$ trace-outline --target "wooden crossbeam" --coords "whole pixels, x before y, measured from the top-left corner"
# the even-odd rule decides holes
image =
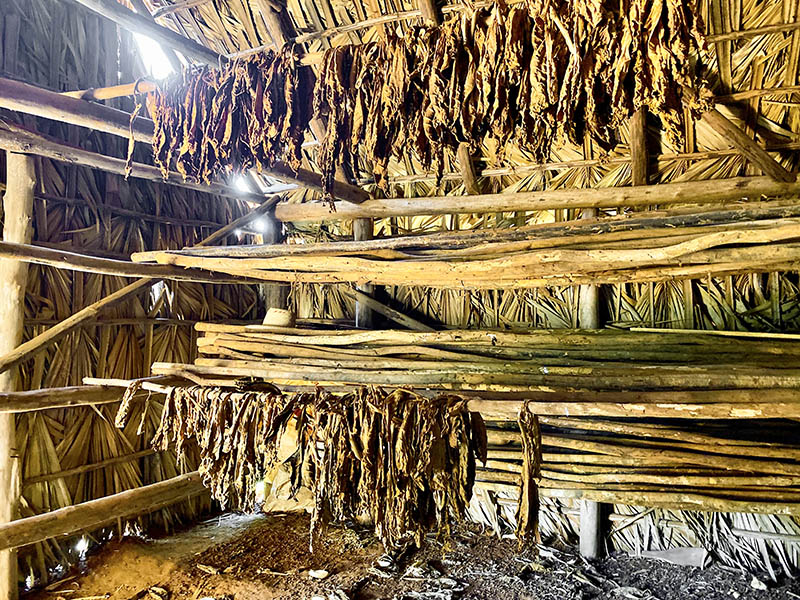
[[[115,523],[118,519],[146,514],[205,492],[201,475],[196,471],[160,482],[34,516],[16,520],[0,526],[0,549],[15,548],[43,541],[52,538],[70,535],[111,523]]]
[[[130,114],[125,112],[84,100],[52,92],[38,87],[0,77],[0,107],[75,125],[86,127],[128,139],[131,135]],[[118,174],[125,174],[125,161],[66,145],[29,131],[13,129],[7,124],[7,130],[0,129],[0,146],[13,151],[39,155],[54,159],[92,167]],[[219,195],[261,203],[264,199],[264,195],[244,192],[218,184],[206,184],[187,182],[179,173],[170,173],[165,180],[157,167],[134,162],[132,176],[154,181],[165,181],[173,185]],[[322,192],[321,175],[305,169],[294,172],[288,166],[278,163],[273,168],[261,170],[268,176],[318,192]],[[339,199],[352,202],[361,202],[370,196],[360,188],[338,180],[334,182],[333,196]],[[132,125],[133,138],[140,142],[153,143],[153,121],[138,116]]]
[[[795,182],[796,174],[789,172],[769,155],[764,148],[760,146],[748,135],[715,108],[704,113],[701,118],[718,133],[743,154],[745,158],[754,164],[766,175],[777,181],[786,182]]]
[[[434,329],[401,312],[394,309],[382,303],[365,293],[357,289],[347,288],[343,288],[344,293],[352,296],[367,309],[372,310],[381,314],[395,322],[412,330],[421,331],[434,331]],[[357,325],[359,324],[357,317]]]
[[[216,274],[194,269],[175,268],[162,265],[138,264],[133,262],[93,256],[26,244],[0,241],[0,258],[18,260],[26,263],[43,265],[61,269],[121,277],[146,277],[180,281],[225,284],[259,283],[255,280],[232,277],[220,277]]]

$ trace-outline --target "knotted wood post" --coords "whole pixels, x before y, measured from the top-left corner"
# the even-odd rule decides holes
[[[362,241],[374,239],[374,219],[370,218],[361,218],[353,220],[353,236],[355,241]],[[355,321],[356,327],[362,327],[370,329],[374,328],[374,311],[366,304],[357,300],[355,307]],[[375,286],[371,284],[365,284],[357,286],[357,290],[369,296],[373,296],[375,292]]]
[[[19,154],[7,153],[7,186],[3,201],[3,241],[30,243],[32,236],[32,216],[35,180],[34,158]],[[25,262],[0,258],[0,356],[10,352],[20,344],[23,332],[24,306],[28,267]],[[0,526],[17,518],[19,498],[19,468],[14,414],[0,414]],[[17,558],[15,550],[8,549],[0,551],[0,600],[14,600],[18,597]],[[0,392],[15,392],[18,387],[18,369],[12,368],[0,374]]]
[[[580,516],[579,543],[581,555],[591,559],[598,558],[602,552],[602,541],[603,535],[602,530],[601,507],[600,503],[592,500],[580,499]],[[579,290],[579,303],[578,326],[583,329],[600,329],[599,299],[599,285],[580,285]],[[597,209],[587,209],[582,212],[581,219],[588,219],[596,217]]]

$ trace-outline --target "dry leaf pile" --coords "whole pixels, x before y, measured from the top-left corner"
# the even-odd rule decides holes
[[[379,184],[384,183],[389,159],[401,157],[406,149],[412,147],[425,168],[442,171],[444,150],[464,141],[475,147],[493,138],[501,150],[511,142],[541,160],[565,141],[582,144],[585,131],[606,148],[616,143],[614,130],[642,106],[661,118],[667,136],[677,147],[682,143],[684,110],[697,112],[707,109],[712,96],[701,76],[704,41],[694,0],[668,0],[654,4],[645,0],[574,0],[567,2],[532,0],[510,8],[503,3],[462,13],[437,27],[419,26],[380,42],[332,47],[325,54],[311,103],[307,76],[289,46],[277,54],[270,52],[226,65],[222,71],[204,69],[187,74],[151,96],[150,106],[156,129],[154,149],[157,164],[166,171],[172,162],[185,177],[209,180],[220,172],[263,166],[282,159],[297,170],[304,131],[311,118],[327,118],[327,128],[317,158],[326,192],[330,192],[337,163],[347,171],[370,170]]]
[[[472,493],[477,459],[485,463],[487,448],[485,424],[479,414],[467,410],[467,400],[446,394],[431,400],[406,390],[387,391],[363,387],[346,395],[334,395],[324,391],[286,395],[269,392],[240,392],[225,388],[195,386],[171,389],[167,397],[161,422],[152,444],[163,450],[173,443],[180,458],[192,441],[199,447],[202,460],[199,468],[215,498],[225,505],[248,511],[256,507],[256,486],[275,465],[280,438],[290,419],[299,418],[297,451],[290,461],[296,469],[292,479],[296,492],[304,480],[310,482],[315,501],[311,536],[326,519],[349,520],[367,516],[375,524],[376,534],[388,549],[411,539],[420,546],[426,533],[433,530],[446,535],[453,519],[463,518]],[[124,405],[120,410],[121,422],[129,411]]]

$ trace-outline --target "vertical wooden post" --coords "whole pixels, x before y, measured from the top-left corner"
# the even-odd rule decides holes
[[[374,235],[374,219],[370,218],[361,218],[353,220],[353,236],[355,241],[363,241],[373,239]],[[356,327],[363,327],[369,329],[374,328],[374,314],[372,310],[362,303],[356,301],[355,310],[355,321]],[[358,290],[373,297],[375,286],[371,284],[365,284],[357,287]]]
[[[3,231],[3,241],[30,243],[32,236],[32,215],[35,181],[35,163],[32,157],[7,152],[7,186],[3,201],[4,214]],[[28,267],[21,261],[0,258],[0,356],[12,351],[21,343],[23,331],[24,306]],[[7,523],[17,518],[19,498],[19,468],[16,444],[15,418],[13,414],[1,414],[0,419],[0,523]],[[2,550],[0,554],[0,600],[15,600],[18,594],[17,556],[15,550]],[[18,375],[16,367],[0,373],[0,392],[18,391]]]
[[[420,0],[418,4],[422,15],[423,19],[434,25],[438,25],[441,24],[441,17],[440,12],[434,0]]]
[[[582,557],[593,559],[600,557],[603,549],[602,507],[600,503],[590,500],[580,499],[580,510],[579,547]],[[599,299],[600,285],[580,285],[578,292],[578,327],[584,329],[597,329],[601,328],[600,315],[600,303]],[[584,140],[584,155],[585,159],[591,159],[593,154],[591,143],[588,137]],[[581,214],[581,219],[591,219],[597,216],[597,209],[584,209]]]
[[[599,502],[581,499],[580,504],[579,544],[581,556],[592,559],[599,558],[602,553],[602,545],[601,506]],[[578,320],[578,327],[585,329],[600,329],[599,292],[599,285],[581,285],[579,289]],[[596,209],[583,210],[581,218],[584,219],[596,217]]]
[[[275,308],[286,309],[288,303],[289,289],[288,285],[268,283],[263,285],[266,309]],[[284,242],[284,238],[281,221],[277,220],[272,214],[262,217],[266,224],[266,230],[263,234],[264,244],[276,244]]]
[[[580,551],[583,557],[595,559],[601,556],[603,537],[602,524],[603,512],[601,503],[581,499],[580,512]],[[648,181],[648,161],[646,145],[646,109],[642,108],[635,112],[629,123],[632,175],[632,186],[646,185]],[[581,328],[600,328],[598,286],[585,285],[580,287],[579,322]],[[582,218],[596,217],[596,211],[583,211]]]
[[[629,126],[629,133],[631,153],[632,183],[634,186],[643,185],[647,185],[648,179],[648,158],[646,146],[646,122],[647,108],[639,108],[631,118]]]

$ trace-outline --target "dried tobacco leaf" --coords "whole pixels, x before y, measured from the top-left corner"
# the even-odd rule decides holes
[[[604,148],[616,144],[615,130],[642,106],[661,118],[668,140],[678,147],[682,145],[684,108],[696,114],[709,108],[712,95],[701,75],[705,48],[698,11],[694,0],[670,0],[654,6],[646,0],[584,1],[530,0],[512,7],[499,3],[472,11],[466,11],[437,27],[418,26],[382,42],[332,48],[325,54],[315,92],[315,118],[330,117],[327,139],[323,141],[320,163],[329,190],[336,161],[353,166],[361,148],[364,170],[371,170],[377,184],[384,185],[389,160],[400,159],[412,148],[425,169],[441,173],[445,147],[454,150],[459,142],[468,142],[473,149],[493,138],[501,152],[510,143],[545,161],[551,149],[569,142],[580,144],[586,131]]]
[[[474,149],[491,142],[502,154],[510,143],[543,162],[553,148],[568,142],[582,144],[586,132],[604,149],[616,144],[615,130],[642,106],[662,120],[667,140],[681,148],[685,110],[696,115],[711,107],[712,95],[701,74],[706,51],[696,0],[665,0],[654,5],[648,0],[531,0],[511,7],[502,2],[462,13],[437,27],[418,26],[378,42],[331,47],[324,56],[315,88],[311,89],[311,73],[300,65],[293,45],[227,64],[220,70],[203,67],[176,76],[147,99],[155,127],[153,147],[155,161],[165,175],[173,166],[187,179],[210,181],[221,173],[274,167],[281,160],[295,170],[300,167],[302,138],[312,117],[328,121],[316,160],[322,172],[322,187],[329,201],[337,166],[347,173],[371,172],[377,184],[385,189],[389,160],[404,158],[411,149],[424,168],[442,174],[445,150],[466,141]]]
[[[220,70],[207,67],[192,68],[169,79],[163,87],[148,95],[147,105],[155,126],[153,142],[154,161],[165,177],[173,167],[188,180],[210,182],[223,173],[240,173],[250,168],[267,169],[282,161],[295,171],[300,167],[302,142],[312,114],[310,73],[298,66],[295,47],[287,45],[278,53],[269,51],[228,63]]]
[[[540,543],[540,534],[538,525],[539,517],[539,507],[538,482],[540,474],[542,460],[540,427],[538,419],[530,410],[528,402],[524,402],[517,419],[521,434],[523,462],[521,477],[521,488],[519,502],[516,516],[517,526],[517,538],[521,546],[534,542]]]

